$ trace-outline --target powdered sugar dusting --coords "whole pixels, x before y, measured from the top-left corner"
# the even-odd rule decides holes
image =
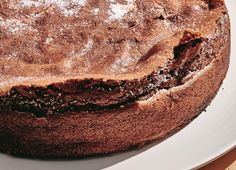
[[[108,12],[109,16],[109,20],[119,20],[123,18],[126,14],[134,10],[136,6],[135,5],[135,0],[127,0],[127,4],[126,5],[122,4],[119,3],[114,1],[115,0],[111,0],[110,9]]]
[[[94,43],[93,39],[88,39],[88,41],[83,50],[80,52],[80,56],[83,56],[89,52],[93,47]]]
[[[128,43],[126,43],[125,47],[125,51],[124,49],[122,56],[115,61],[111,66],[111,72],[116,72],[114,73],[121,72],[126,72],[130,65],[131,65],[136,61],[135,58],[136,57],[131,56],[130,51],[131,48]]]
[[[92,12],[95,16],[96,15],[99,13],[99,8],[96,8],[92,10]]]
[[[51,44],[49,43],[53,42],[54,39],[51,37],[47,37],[46,41],[44,42],[47,44]]]
[[[120,72],[118,71],[125,72],[128,68],[128,67],[130,64],[131,63],[134,61],[132,57],[130,56],[122,56],[122,57],[116,60],[113,64],[111,68],[113,73],[114,71],[115,73]]]
[[[69,69],[73,68],[72,67],[72,63],[73,64],[72,60],[65,60],[64,63],[64,68]]]
[[[42,2],[41,1],[29,0],[21,0],[20,3],[21,6],[28,7],[38,7],[42,5]]]
[[[65,60],[63,65],[65,69],[71,69],[73,65],[73,62],[75,61],[72,61],[78,57],[82,57],[86,55],[93,47],[94,43],[93,39],[89,38],[87,44],[86,43],[82,51],[78,52],[80,53],[74,51],[74,50],[70,52],[70,58]]]
[[[29,8],[31,7],[48,6],[53,5],[57,6],[60,11],[66,16],[72,16],[76,14],[77,14],[81,7],[85,5],[87,1],[88,0],[20,0],[19,4],[20,4],[21,7]]]
[[[2,27],[8,30],[9,32],[14,33],[28,30],[32,29],[28,24],[24,23],[21,21],[15,18],[11,19],[9,19],[3,20],[0,16],[0,27]]]

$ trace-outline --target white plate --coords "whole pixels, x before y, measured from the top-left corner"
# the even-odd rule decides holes
[[[104,157],[97,157],[80,160],[52,160],[48,161],[38,160],[34,160],[15,158],[2,154],[0,154],[0,170],[40,170],[44,169],[49,170],[91,170],[107,168],[109,170],[121,170],[139,169],[154,170],[179,170],[192,169],[200,166],[216,158],[236,146],[236,64],[236,9],[235,11],[236,1],[232,0],[227,0],[227,5],[230,12],[232,29],[232,52],[230,69],[224,84],[216,98],[208,109],[206,113],[202,113],[198,118],[185,128],[178,133],[159,144],[151,147],[124,153],[117,154]]]

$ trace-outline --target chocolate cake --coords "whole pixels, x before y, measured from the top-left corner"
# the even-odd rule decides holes
[[[0,151],[20,156],[45,157],[75,157],[111,153],[142,146],[147,143],[165,138],[185,126],[204,110],[215,96],[220,87],[228,69],[230,48],[230,27],[228,14],[223,0],[88,0],[1,0],[0,5]]]

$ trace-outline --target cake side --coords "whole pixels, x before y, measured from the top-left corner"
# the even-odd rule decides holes
[[[148,100],[135,103],[126,108],[98,113],[80,112],[72,112],[65,115],[48,115],[43,118],[38,118],[31,114],[27,113],[7,112],[1,113],[0,122],[0,150],[9,153],[20,156],[43,157],[75,157],[89,155],[110,153],[125,150],[131,147],[140,146],[150,141],[162,139],[182,128],[191,121],[201,112],[202,112],[214,97],[222,83],[228,68],[229,60],[229,40],[226,47],[213,63],[203,70],[191,80],[185,84],[167,91],[165,89]]]

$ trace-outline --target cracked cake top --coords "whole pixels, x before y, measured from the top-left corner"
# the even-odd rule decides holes
[[[174,58],[173,50],[180,42],[184,32],[188,31],[193,32],[204,38],[209,38],[214,36],[215,21],[221,12],[221,8],[214,8],[221,5],[222,1],[188,0],[181,1],[167,0],[73,0],[68,1],[64,0],[2,0],[0,3],[0,87],[2,91],[14,86],[22,84],[34,84],[43,85],[55,82],[62,82],[69,79],[99,78],[106,79],[137,79],[151,73],[154,69],[165,67],[168,62]]]

